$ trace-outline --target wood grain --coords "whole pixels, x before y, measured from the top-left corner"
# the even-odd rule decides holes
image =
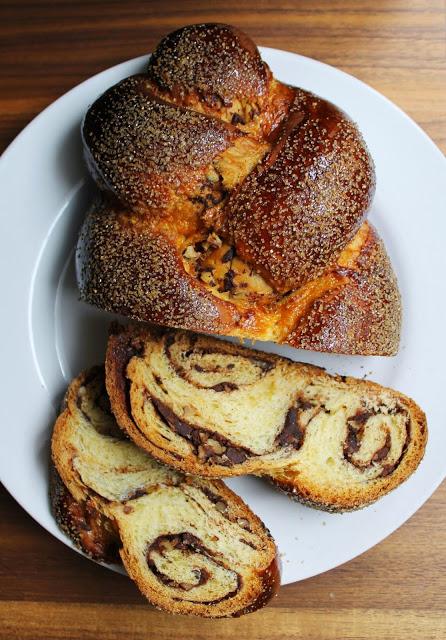
[[[0,145],[2,150],[37,113],[74,85],[109,66],[150,51],[163,34],[183,24],[200,21],[231,22],[248,32],[259,44],[291,50],[340,67],[375,87],[409,113],[445,152],[446,144],[446,12],[443,0],[398,0],[367,2],[360,0],[274,0],[203,2],[190,0],[153,2],[83,1],[15,1],[0,4]],[[384,542],[346,565],[306,581],[285,587],[267,609],[235,621],[207,621],[170,617],[148,606],[128,579],[95,565],[74,553],[33,522],[5,491],[0,489],[0,639],[56,639],[179,638],[187,640],[239,638],[277,639],[446,639],[446,485],[442,486],[414,517]]]

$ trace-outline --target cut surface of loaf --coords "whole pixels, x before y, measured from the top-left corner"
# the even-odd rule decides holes
[[[106,362],[106,382],[112,408],[119,424],[138,445],[160,460],[184,472],[211,477],[233,476],[249,473],[267,477],[276,485],[300,501],[330,511],[352,510],[369,504],[399,485],[416,469],[423,455],[427,437],[427,429],[425,415],[414,402],[402,394],[368,381],[329,375],[319,368],[291,361],[283,357],[252,350],[214,338],[180,331],[115,326],[110,334]]]
[[[384,247],[375,230],[365,222],[375,189],[374,166],[357,126],[336,106],[310,92],[276,81],[251,39],[237,29],[219,23],[187,26],[163,38],[150,59],[146,72],[125,79],[101,95],[86,113],[82,129],[86,162],[102,193],[85,220],[77,246],[77,275],[81,298],[101,308],[140,320],[200,331],[286,343],[299,348],[341,353],[395,355],[399,343],[401,311],[397,282]]]
[[[156,606],[170,612],[208,617],[236,616],[256,610],[268,602],[279,586],[278,560],[274,542],[262,523],[241,500],[220,481],[188,477],[159,463],[129,440],[116,424],[106,394],[103,368],[95,368],[81,375],[72,382],[67,393],[66,406],[56,422],[52,438],[52,459],[55,467],[51,492],[53,510],[60,525],[80,548],[96,560],[116,561],[118,548],[124,566],[143,594]]]

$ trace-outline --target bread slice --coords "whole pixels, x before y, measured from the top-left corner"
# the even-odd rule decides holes
[[[106,382],[112,408],[119,424],[137,444],[158,459],[184,472],[210,477],[218,477],[254,474],[266,477],[293,497],[309,505],[330,511],[347,511],[368,505],[402,483],[417,467],[423,456],[427,437],[427,429],[425,415],[414,402],[402,394],[365,380],[329,375],[322,369],[212,338],[182,331],[114,326],[109,339],[106,362]]]
[[[57,472],[53,477],[52,504],[57,521],[79,547],[95,559],[115,560],[117,548],[126,570],[144,595],[156,606],[169,612],[207,617],[237,616],[256,610],[267,603],[279,586],[278,558],[274,542],[263,524],[240,499],[219,480],[194,479],[160,464],[133,444],[118,427],[110,410],[106,394],[103,367],[82,374],[71,383],[66,400],[66,407],[56,421],[52,439],[52,458]]]

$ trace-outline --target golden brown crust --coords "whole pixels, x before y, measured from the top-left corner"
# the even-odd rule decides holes
[[[146,74],[130,77],[107,91],[90,108],[82,125],[87,163],[101,190],[109,193],[87,217],[78,242],[78,283],[83,300],[136,319],[200,331],[287,343],[295,347],[350,354],[394,355],[398,349],[401,312],[396,280],[380,239],[364,222],[374,191],[374,165],[356,125],[339,109],[323,99],[275,80],[250,39],[228,25],[191,25],[166,36],[153,54]],[[241,279],[230,263],[218,284],[208,263],[199,273],[184,257],[196,253],[195,246],[216,233],[237,258],[247,277]],[[237,296],[237,285],[245,288],[242,296]]]
[[[191,94],[213,108],[229,106],[236,100],[257,100],[266,94],[270,75],[267,65],[262,61],[256,46],[243,32],[229,25],[208,23],[187,26],[171,33],[161,40],[150,59],[147,71],[150,78],[160,89],[172,95],[175,99],[183,100]]]
[[[164,233],[131,223],[131,214],[113,207],[106,201],[99,201],[86,218],[79,237],[77,252],[77,278],[82,299],[101,308],[139,320],[190,330],[288,343],[294,347],[328,352],[371,355],[394,355],[398,350],[401,315],[401,305],[396,279],[382,243],[373,227],[365,223],[353,243],[347,247],[336,264],[322,277],[308,283],[288,296],[259,298],[249,303],[239,302],[236,295],[219,296],[202,281],[186,271],[181,253]]]
[[[364,484],[356,479],[342,488],[329,490],[313,475],[304,473],[285,457],[283,462],[276,463],[269,453],[265,458],[226,439],[210,424],[207,430],[196,430],[197,442],[203,442],[203,433],[226,447],[234,447],[240,452],[230,462],[200,457],[200,450],[179,453],[175,446],[158,435],[158,427],[133,412],[131,394],[137,387],[129,378],[129,362],[135,357],[142,358],[148,344],[155,342],[166,344],[176,332],[157,328],[131,326],[123,328],[116,325],[112,327],[107,349],[106,366],[106,384],[113,411],[119,424],[139,446],[161,461],[184,472],[205,477],[225,477],[251,473],[265,477],[296,500],[319,509],[336,512],[348,511],[364,507],[391,491],[411,475],[422,459],[427,439],[427,428],[425,415],[414,401],[402,394],[369,381],[329,375],[319,368],[289,361],[281,357],[247,349],[237,345],[203,337],[198,337],[203,353],[226,353],[257,361],[261,358],[265,363],[264,370],[268,371],[285,363],[310,387],[318,384],[347,393],[353,393],[371,406],[380,406],[385,396],[391,408],[385,410],[403,417],[406,433],[399,458],[391,464],[386,463],[390,442],[375,452],[373,460],[382,465],[382,474]],[[171,410],[156,403],[156,410],[171,430],[195,442],[194,430],[198,428],[180,418]],[[345,448],[349,437],[353,437],[352,445],[355,452],[360,446],[354,431],[353,436],[347,436]],[[191,350],[197,339],[190,333]],[[368,414],[365,410],[357,415],[373,416],[373,411]],[[171,376],[184,375],[179,371],[172,371]],[[286,449],[286,437],[280,446]],[[214,404],[219,399],[211,397]],[[291,375],[284,370],[283,376]],[[344,456],[349,456],[344,447]],[[147,389],[144,397],[149,398]]]
[[[86,301],[101,308],[137,319],[211,332],[224,333],[238,324],[239,316],[237,309],[206,292],[203,286],[185,272],[179,252],[165,234],[132,224],[131,214],[110,207],[107,202],[101,201],[89,214],[80,233],[77,252],[77,274],[81,297]]]
[[[90,171],[100,187],[108,189],[123,203],[158,219],[166,216],[166,211],[178,202],[184,209],[192,206],[191,200],[201,184],[206,181],[206,170],[216,156],[225,150],[241,133],[234,127],[217,119],[164,101],[153,93],[148,78],[140,74],[125,79],[112,87],[97,99],[87,112],[82,127],[85,155]]]
[[[281,577],[280,572],[280,564],[277,555],[271,562],[269,566],[259,574],[261,586],[258,597],[253,602],[243,609],[235,613],[231,617],[237,618],[247,614],[252,613],[262,608],[277,594],[280,584]]]
[[[346,278],[343,285],[327,292],[312,302],[306,312],[299,320],[287,338],[287,342],[295,347],[317,351],[372,355],[393,355],[397,353],[400,337],[401,315],[401,300],[396,278],[382,241],[373,227],[368,224],[368,233],[361,251],[356,259],[354,269],[338,265],[336,270],[337,274]]]
[[[300,89],[296,89],[294,99],[277,141],[269,154],[231,195],[225,209],[228,229],[238,254],[255,268],[276,290],[284,292],[298,288],[308,281],[322,274],[356,233],[365,217],[372,200],[375,184],[373,164],[358,129],[346,115],[329,102]]]

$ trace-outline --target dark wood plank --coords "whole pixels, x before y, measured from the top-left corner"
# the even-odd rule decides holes
[[[3,26],[0,50],[2,113],[0,144],[4,147],[24,125],[45,106],[74,85],[108,66],[150,51],[164,33],[185,23],[208,20],[232,22],[243,28],[260,44],[292,50],[337,66],[361,78],[395,101],[421,124],[440,146],[446,149],[445,116],[446,57],[444,4],[441,0],[374,2],[372,11],[367,3],[320,0],[316,2],[238,2],[234,0],[218,3],[186,0],[182,2],[39,2],[2,2],[0,17]]]

